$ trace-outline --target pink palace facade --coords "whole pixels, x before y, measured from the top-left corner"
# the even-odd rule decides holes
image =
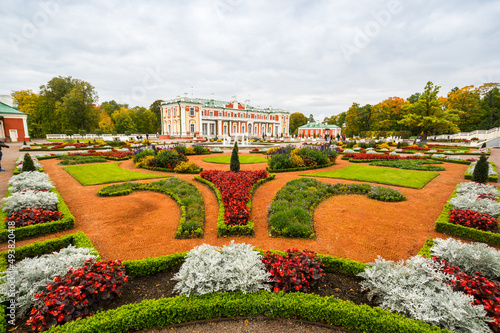
[[[161,103],[162,130],[160,135],[160,139],[191,139],[195,137],[213,138],[246,134],[250,137],[262,137],[265,133],[266,137],[289,137],[289,130],[290,112],[279,109],[254,107],[249,105],[249,101],[242,103],[237,101],[235,96],[231,102],[189,97],[185,93],[185,97],[178,97]]]

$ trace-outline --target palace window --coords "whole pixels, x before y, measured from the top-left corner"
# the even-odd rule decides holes
[[[193,107],[191,107],[189,108],[190,112],[190,116],[195,116],[195,108]]]
[[[209,116],[211,117],[215,116],[214,115],[213,111],[210,111]]]
[[[167,109],[167,117],[170,117],[171,115],[170,109]]]
[[[208,135],[208,128],[207,124],[202,124],[202,127],[203,135]]]
[[[192,123],[190,125],[190,132],[193,133],[195,132],[195,125],[196,124]]]

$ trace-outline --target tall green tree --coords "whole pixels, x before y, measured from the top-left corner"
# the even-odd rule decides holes
[[[38,110],[39,99],[39,95],[35,93],[31,90],[21,90],[19,91],[13,91],[11,95],[13,99],[14,104],[17,106],[18,110],[28,115],[28,121],[27,119],[29,133],[30,137],[35,138],[39,138],[45,136],[44,120]]]
[[[345,134],[350,137],[354,136],[361,135],[361,132],[370,130],[370,124],[371,111],[372,107],[369,103],[362,107],[357,103],[353,103],[351,107],[347,111],[345,120],[346,120]]]
[[[138,106],[131,109],[130,116],[134,123],[137,133],[156,133],[157,129],[157,118],[155,114],[150,110],[149,110],[144,107],[138,107]]]
[[[291,134],[297,135],[298,133],[298,127],[307,124],[307,119],[303,114],[299,112],[295,112],[290,115],[290,119],[289,130]]]
[[[62,126],[66,129],[77,130],[85,130],[92,133],[98,126],[99,120],[99,111],[94,106],[98,99],[97,94],[93,86],[87,82],[77,79],[73,80],[73,87],[63,96],[62,101],[58,106],[58,108],[61,119]]]
[[[162,100],[156,100],[150,105],[149,110],[153,112],[155,116],[156,121],[155,126],[156,124],[156,128],[155,131],[160,131],[161,127],[161,120],[162,122],[161,115],[161,106]]]
[[[459,119],[458,126],[461,132],[469,132],[477,129],[480,122],[484,119],[487,114],[481,105],[481,100],[479,91],[472,85],[461,88],[454,88],[448,95],[446,102],[446,106],[450,113],[456,110],[455,114],[458,114]]]
[[[370,130],[377,131],[393,131],[402,130],[398,122],[402,117],[402,106],[410,103],[399,97],[391,97],[373,106],[371,111],[370,124]]]
[[[239,152],[237,141],[235,141],[233,148],[231,157],[230,162],[230,170],[234,172],[239,172],[240,170],[240,164],[238,152]]]
[[[308,119],[309,124],[310,123],[314,123],[315,121],[313,114],[310,114],[309,118]]]
[[[414,134],[422,134],[425,141],[427,136],[432,133],[453,133],[458,132],[457,119],[456,115],[443,109],[442,103],[438,98],[440,86],[436,86],[431,82],[429,81],[424,88],[424,92],[420,95],[419,100],[414,103],[405,105],[403,108],[404,116],[398,123],[412,130]]]
[[[483,105],[485,108],[489,108],[489,113],[490,117],[489,128],[494,128],[494,123],[495,107],[498,108],[500,104],[497,102],[499,91],[500,83],[490,82],[492,83],[486,83],[478,87],[478,91],[483,99]],[[485,106],[488,105],[488,107]]]

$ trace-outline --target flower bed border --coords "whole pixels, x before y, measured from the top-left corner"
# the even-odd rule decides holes
[[[146,169],[154,171],[167,172],[185,174],[198,174],[202,172],[203,170],[203,168],[202,168],[195,170],[191,170],[183,172],[179,172],[172,169],[165,168],[159,167],[153,167],[145,166],[141,165],[140,167]]]
[[[8,241],[9,234],[15,235],[15,239],[19,240],[35,236],[39,236],[47,234],[54,233],[73,228],[75,220],[69,209],[65,203],[62,197],[54,187],[50,192],[57,194],[59,201],[57,208],[62,213],[63,217],[62,219],[48,222],[10,229],[8,226],[8,222],[3,219],[8,217],[8,213],[0,209],[0,243],[4,243]],[[11,195],[9,191],[7,191],[6,197]]]
[[[137,183],[127,182],[133,184],[138,184],[136,188],[129,189],[108,193],[100,191],[107,187],[112,185],[101,187],[98,191],[98,195],[104,197],[120,196],[127,195],[135,191],[142,191],[140,190],[158,192],[169,196],[179,205],[181,212],[180,222],[175,235],[175,239],[182,239],[203,238],[204,234],[204,230],[206,219],[205,215],[204,202],[203,197],[201,191],[197,187],[190,183],[185,181],[195,188],[200,196],[203,203],[203,210],[202,214],[203,218],[203,222],[201,228],[201,233],[195,233],[189,237],[182,237],[182,226],[186,221],[186,206],[182,204],[181,199],[177,194],[167,191],[162,191],[152,183]]]
[[[489,182],[498,182],[499,177],[498,176],[498,172],[496,166],[494,162],[489,162],[492,166],[494,171],[497,173],[496,176],[489,176],[488,179]],[[468,168],[465,173],[464,178],[468,180],[472,180],[473,179],[473,175],[469,173],[468,172]]]
[[[195,180],[208,186],[216,195],[219,207],[219,210],[217,222],[217,233],[218,237],[235,236],[254,236],[254,226],[253,219],[248,220],[245,225],[228,225],[224,222],[225,208],[223,203],[221,194],[217,187],[211,182],[198,176],[195,176]],[[254,192],[258,187],[266,182],[275,179],[275,174],[269,174],[267,178],[261,179],[254,184],[250,190],[250,199],[247,203],[247,207],[251,212],[252,202],[252,197]]]
[[[457,160],[442,158],[437,158],[430,156],[432,157],[427,157],[434,160],[446,162],[450,163],[463,164],[470,164],[473,162],[471,161],[461,160]]]
[[[311,170],[329,167],[335,164],[334,162],[327,163],[329,164],[319,166],[311,167],[301,167],[297,168],[281,169],[277,170],[266,167],[266,170],[270,173],[292,172],[296,171],[300,171]]]
[[[299,318],[314,322],[325,322],[359,331],[370,332],[448,332],[437,327],[384,310],[366,305],[356,305],[349,301],[343,301],[333,297],[322,297],[315,295],[299,293],[274,293],[262,291],[254,294],[230,293],[221,293],[187,297],[183,296],[153,300],[146,300],[140,303],[126,305],[113,310],[98,313],[88,318],[76,321],[52,328],[48,332],[108,332],[127,332],[131,330],[159,327],[202,319],[208,320],[223,317],[233,318],[244,316],[253,317],[260,314],[273,318]],[[124,262],[127,274],[135,276],[146,276],[179,268],[186,256],[185,252],[165,256]],[[17,248],[15,253],[24,257],[41,255],[55,251],[72,244],[78,247],[87,247],[95,249],[86,235],[81,231],[76,233]],[[354,260],[318,254],[325,266],[325,271],[336,272],[354,276],[365,269],[365,264]],[[7,332],[7,318],[5,314],[6,307],[2,305],[0,309],[0,333]],[[0,253],[0,270],[6,270],[8,251]],[[282,251],[271,251],[283,255]]]
[[[452,209],[452,205],[447,202],[444,207],[442,212],[437,219],[435,225],[434,229],[438,232],[471,240],[479,242],[483,242],[491,246],[500,247],[500,233],[495,233],[484,231],[451,223],[449,223],[449,218]],[[455,189],[449,199],[456,197],[456,191]]]

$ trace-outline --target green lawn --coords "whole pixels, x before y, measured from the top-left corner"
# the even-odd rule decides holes
[[[433,172],[393,169],[375,167],[359,165],[351,165],[346,168],[337,170],[322,172],[304,174],[301,176],[316,177],[335,178],[352,180],[391,185],[420,189],[424,187],[426,184],[439,175],[439,173]]]
[[[241,164],[247,164],[262,163],[266,163],[267,161],[266,157],[260,156],[239,156],[240,165]],[[202,159],[202,161],[210,163],[212,163],[230,164],[230,162],[231,156],[211,156],[213,157],[209,157]]]
[[[120,162],[113,163],[96,164],[67,166],[62,168],[80,182],[84,186],[126,181],[147,179],[156,178],[165,178],[166,176],[130,171],[122,169],[118,166]]]

